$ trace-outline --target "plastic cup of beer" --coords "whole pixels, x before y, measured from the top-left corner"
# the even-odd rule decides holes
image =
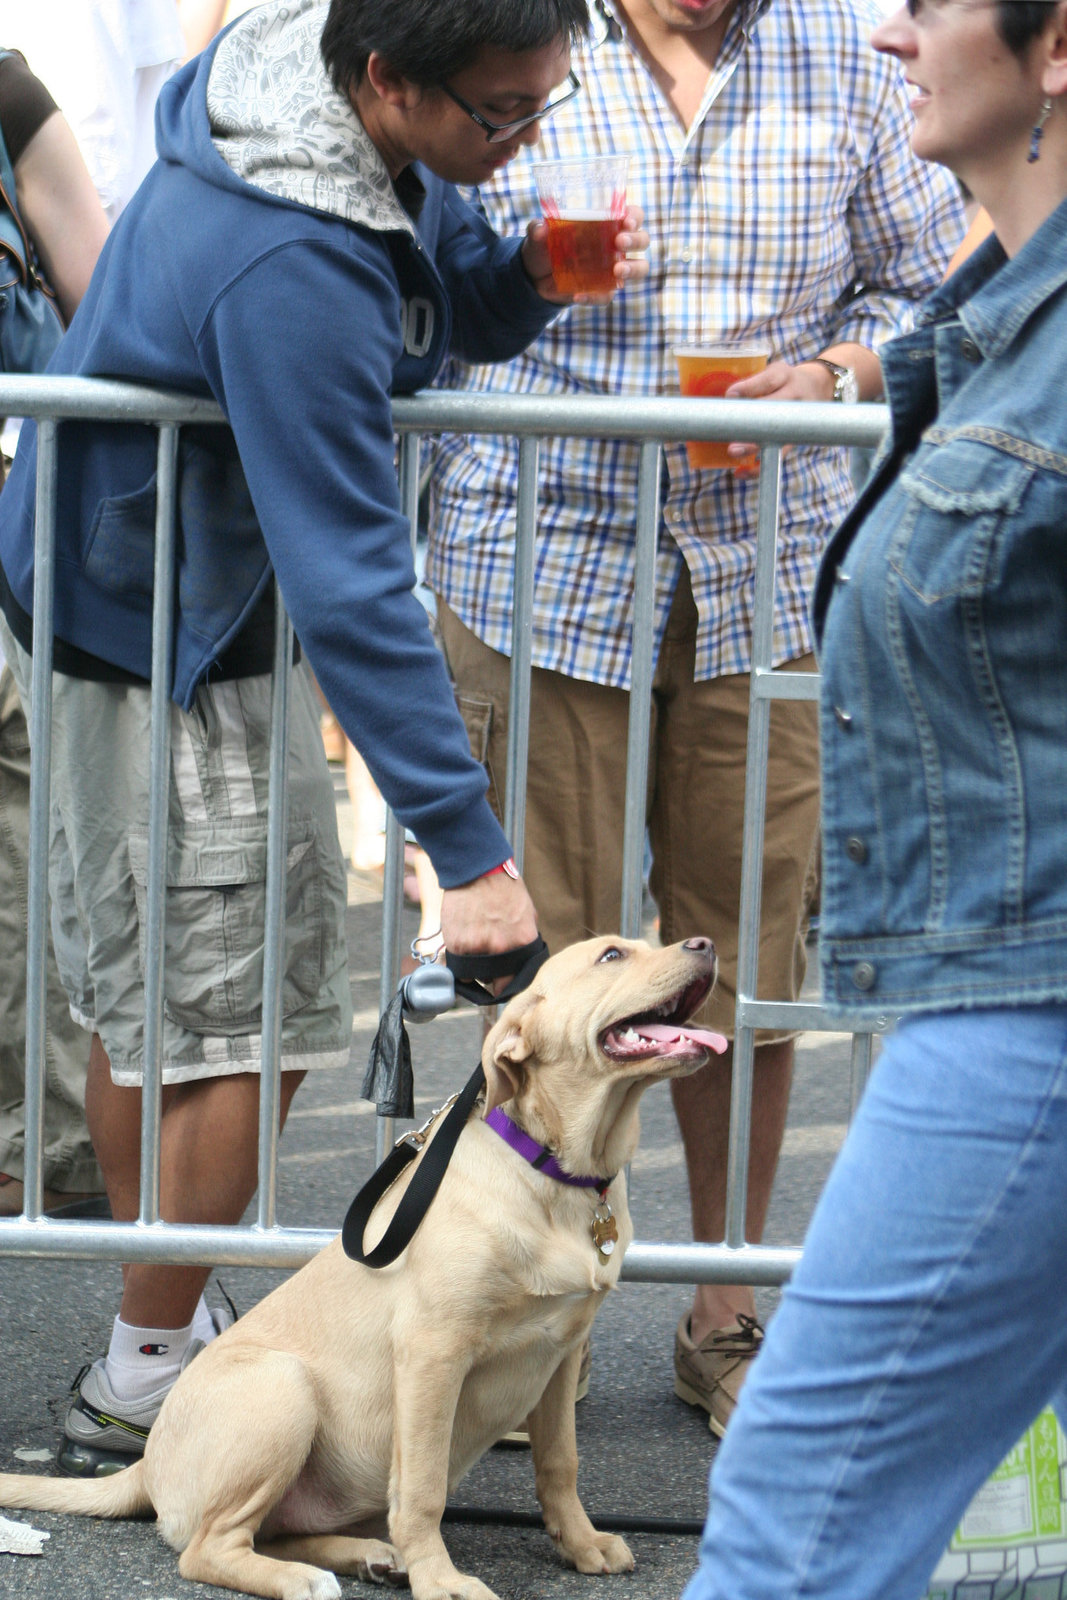
[[[753,344],[739,343],[735,345],[678,347],[675,352],[679,375],[682,396],[722,397],[732,384],[765,368],[771,355],[769,349]],[[736,469],[747,464],[728,454],[728,441],[687,441],[688,464],[695,469]]]
[[[548,230],[547,243],[554,282],[560,292],[569,295],[610,293],[617,287],[613,269],[619,257],[614,244],[625,214],[627,161],[625,157],[603,156],[588,159],[537,163],[535,169],[538,193]]]

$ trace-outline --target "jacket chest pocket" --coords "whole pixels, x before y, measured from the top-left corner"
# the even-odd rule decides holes
[[[897,483],[904,502],[901,517],[886,554],[890,567],[923,604],[933,605],[945,600],[982,597],[998,580],[1003,543],[1001,534],[1005,521],[1017,512],[1035,469],[1028,463],[975,438],[954,438],[947,444],[922,448],[901,473]]]

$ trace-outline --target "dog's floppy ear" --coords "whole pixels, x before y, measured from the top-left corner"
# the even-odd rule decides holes
[[[533,1052],[524,1032],[524,1023],[537,998],[533,996],[522,995],[512,1002],[487,1037],[483,1050],[482,1063],[487,1085],[486,1098],[486,1113],[514,1097],[523,1086],[524,1064]]]
[[[521,1072],[505,1059],[498,1058],[483,1065],[487,1085],[485,1110],[486,1115],[497,1106],[505,1103],[517,1094],[521,1086]]]

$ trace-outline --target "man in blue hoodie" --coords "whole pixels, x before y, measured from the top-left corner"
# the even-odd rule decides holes
[[[495,820],[419,601],[395,474],[390,395],[429,384],[449,351],[474,361],[508,359],[544,328],[557,306],[541,223],[505,242],[461,202],[451,183],[477,184],[536,138],[539,122],[576,91],[569,47],[587,25],[583,0],[294,0],[250,11],[164,88],[157,117],[159,160],[111,234],[85,301],[50,370],[157,384],[216,399],[232,429],[186,428],[180,444],[161,1153],[161,1215],[185,1222],[237,1222],[255,1190],[262,977],[262,918],[273,576],[324,692],[391,805],[429,853],[444,890],[443,934],[452,951],[504,951],[536,937],[536,915]],[[156,441],[150,429],[66,422],[61,432],[57,523],[53,807],[72,884],[53,883],[58,960],[76,1012],[93,1034],[86,1109],[116,1219],[137,1216],[144,991],[138,956],[143,914]],[[282,1116],[305,1069],[346,1063],[351,1039],[344,933],[345,877],[314,702],[301,667],[293,677]],[[90,1475],[135,1456],[194,1341],[215,1331],[201,1298],[204,1268],[129,1264],[108,1357],[93,1364],[67,1417],[60,1468]],[[36,447],[29,432],[0,505],[0,633],[25,699],[30,683]],[[629,214],[619,251],[644,248],[639,214]],[[620,280],[646,270],[633,260],[616,268]]]

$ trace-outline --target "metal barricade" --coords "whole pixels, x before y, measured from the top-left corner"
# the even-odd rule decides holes
[[[223,1227],[164,1223],[159,1216],[159,1158],[170,658],[179,433],[183,424],[225,423],[213,403],[105,380],[0,377],[0,414],[38,418],[37,520],[31,737],[31,815],[27,954],[26,1217],[0,1223],[0,1254],[85,1260],[298,1267],[331,1239],[328,1230],[279,1227],[276,1216],[287,785],[285,779],[293,631],[280,602],[276,608],[264,952],[263,1087],[260,1098],[258,1211],[253,1226]],[[145,1037],[140,1214],[134,1224],[43,1217],[44,1017],[56,487],[63,419],[99,419],[157,428],[158,453],[145,969]],[[627,938],[640,934],[645,793],[654,664],[653,623],[661,441],[748,438],[762,445],[733,1086],[725,1241],[719,1245],[634,1241],[627,1253],[622,1276],[632,1281],[781,1284],[799,1259],[800,1248],[747,1245],[744,1235],[754,1031],[759,1027],[840,1032],[818,1004],[759,1001],[755,998],[765,781],[771,700],[817,698],[816,675],[770,671],[781,449],[785,443],[827,443],[867,449],[878,442],[888,421],[884,407],[750,401],[480,395],[439,391],[396,400],[402,500],[414,540],[417,525],[420,437],[449,432],[511,434],[519,439],[519,479],[505,826],[521,864],[530,704],[531,624],[540,439],[560,435],[634,440],[640,448],[622,899],[619,930]],[[383,1009],[395,991],[399,973],[404,835],[392,815],[387,828],[380,1000]],[[857,1102],[870,1062],[871,1028],[854,1030],[852,1102]],[[378,1122],[379,1157],[392,1134],[388,1118]]]

